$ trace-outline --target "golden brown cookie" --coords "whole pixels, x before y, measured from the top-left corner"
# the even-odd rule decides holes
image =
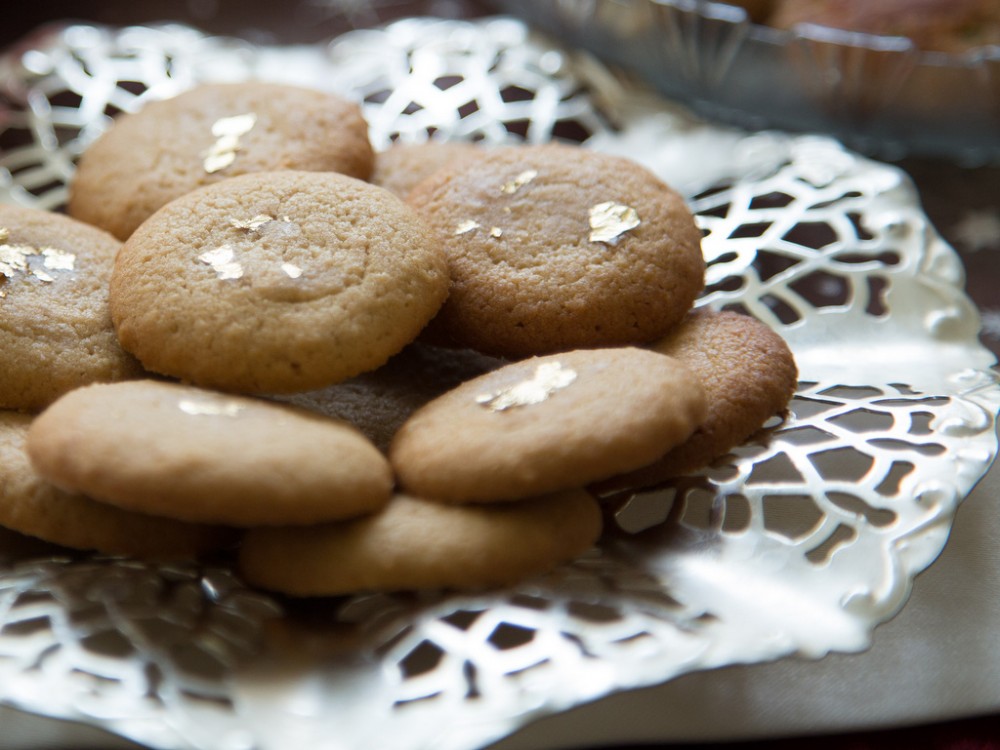
[[[775,0],[724,0],[724,4],[742,7],[746,11],[749,18],[756,23],[766,23],[773,9]]]
[[[705,389],[708,411],[702,423],[689,439],[649,466],[615,479],[609,484],[621,487],[637,487],[652,484],[699,469],[743,442],[761,428],[768,419],[784,411],[796,389],[797,369],[793,356],[784,340],[769,327],[750,316],[701,308],[691,312],[678,329],[650,348],[684,363],[697,375]]]
[[[390,458],[403,491],[443,502],[480,502],[523,498],[577,486],[643,466],[687,438],[705,415],[703,388],[690,370],[672,358],[635,348],[576,351],[513,363],[463,384],[420,409],[398,430],[390,449]]]
[[[123,510],[88,498],[79,494],[65,492],[40,479],[30,463],[24,446],[32,417],[15,412],[0,412],[0,526],[67,547],[152,559],[176,559],[193,557],[233,542],[235,535],[230,529],[186,523]]]
[[[365,179],[370,175],[374,158],[367,134],[367,126],[357,105],[331,94],[279,84],[250,82],[203,85],[168,100],[149,103],[137,113],[123,115],[83,153],[71,185],[68,212],[75,217],[103,228],[124,240],[156,209],[198,187],[246,173],[286,169],[338,172]]]
[[[257,399],[234,397],[196,388],[147,380],[87,387],[67,394],[42,413],[30,428],[27,445],[31,461],[40,476],[55,485],[125,509],[188,521],[239,526],[312,523],[348,517],[381,509],[390,497],[393,480],[387,460],[358,431],[343,423]]]
[[[63,393],[87,383],[113,381],[140,375],[140,364],[120,348],[111,324],[107,289],[119,242],[104,232],[64,216],[28,208],[0,204],[0,386],[0,408],[34,411],[42,408]]]
[[[703,287],[704,263],[700,248],[701,234],[681,197],[640,165],[626,159],[571,146],[549,145],[490,149],[473,162],[440,170],[412,190],[407,201],[422,211],[446,250],[452,282],[450,296],[433,324],[459,344],[501,356],[519,357],[586,347],[613,346],[648,342],[662,336],[684,316]]]
[[[399,196],[405,198],[414,186],[440,169],[455,164],[463,164],[478,158],[482,152],[482,147],[470,142],[445,141],[429,141],[424,143],[414,144],[397,143],[385,150],[376,154],[375,165],[370,182],[384,187]]]
[[[164,206],[129,238],[118,255],[111,283],[111,312],[121,345],[152,371],[220,390],[256,393],[285,393],[318,389],[379,366],[414,338],[442,304],[449,283],[441,248],[415,212],[388,191],[353,178],[331,173],[285,171],[246,175],[200,189]]]
[[[369,591],[419,590],[448,588],[479,589],[507,585],[546,571],[583,553],[593,545],[601,532],[601,513],[595,500],[580,489],[526,501],[495,506],[448,506],[398,494],[381,513],[351,521],[304,528],[255,529],[249,532],[240,551],[240,568],[245,579],[254,585],[296,596],[324,596]]]
[[[908,37],[919,49],[956,53],[982,46],[1000,44],[1000,0],[856,0],[776,0],[775,9],[768,22],[779,28],[791,29],[798,24],[810,24],[869,34]]]
[[[416,342],[408,346],[381,368],[355,377],[324,389],[284,397],[279,399],[311,411],[349,422],[355,426],[381,450],[387,453],[393,435],[415,410],[465,381],[503,365],[505,361],[470,350],[445,349]]]

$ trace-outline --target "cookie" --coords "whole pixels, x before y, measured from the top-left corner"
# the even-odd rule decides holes
[[[371,591],[442,589],[480,589],[512,584],[579,556],[593,545],[601,532],[601,514],[595,499],[579,489],[532,500],[495,506],[448,506],[398,494],[381,513],[351,521],[305,528],[256,529],[249,531],[241,548],[239,562],[241,573],[250,584],[296,596],[322,596]]]
[[[381,450],[387,453],[393,436],[413,412],[438,396],[466,381],[503,365],[505,361],[470,350],[445,349],[417,342],[408,346],[381,368],[355,377],[324,389],[284,397],[280,399],[305,409],[349,422],[357,428]]]
[[[420,409],[398,431],[390,448],[390,458],[403,491],[443,502],[484,502],[522,498],[574,487],[643,466],[686,439],[699,424],[706,409],[701,385],[688,369],[672,358],[636,348],[575,351],[515,362],[459,386]]]
[[[42,480],[32,468],[25,450],[25,443],[32,417],[17,412],[0,412],[0,526],[66,547],[151,559],[177,559],[194,557],[232,543],[235,536],[231,530],[218,527],[187,523],[126,511],[88,498],[79,494],[65,492]]]
[[[0,408],[33,411],[41,409],[67,391],[92,382],[108,382],[139,376],[142,367],[118,345],[110,318],[107,289],[119,242],[108,234],[67,217],[35,209],[0,204],[0,396]]]
[[[797,386],[797,369],[794,358],[785,341],[765,324],[747,315],[702,308],[691,312],[678,329],[650,348],[681,361],[695,373],[704,387],[708,406],[707,416],[691,437],[651,465],[613,480],[612,484],[619,487],[636,487],[649,485],[697,470],[745,441],[762,427],[767,420],[785,410]]]
[[[499,356],[520,357],[587,347],[605,347],[650,342],[662,336],[685,315],[703,286],[705,265],[700,248],[701,233],[681,196],[643,167],[623,158],[565,145],[492,148],[475,161],[442,169],[412,189],[407,201],[421,211],[445,247],[452,281],[449,297],[433,326],[458,344]]]
[[[55,485],[125,509],[189,521],[237,526],[310,523],[343,518],[380,509],[389,499],[393,481],[388,463],[372,444],[350,426],[289,407],[243,397],[233,397],[196,388],[147,380],[87,387],[67,394],[42,413],[31,427],[27,443],[30,460],[41,477]]]
[[[745,10],[749,19],[757,23],[766,23],[773,9],[775,0],[725,0],[724,4],[738,6]]]
[[[470,142],[446,141],[429,141],[417,144],[397,143],[385,150],[376,154],[374,170],[370,179],[372,183],[384,187],[399,196],[405,198],[414,186],[440,169],[455,164],[465,163],[478,158],[482,152],[482,147]]]
[[[800,24],[810,24],[869,34],[908,37],[918,49],[955,53],[960,53],[973,48],[1000,44],[1000,0],[881,0],[874,2],[867,0],[776,0],[776,6],[768,22],[778,28],[791,29]]]
[[[250,82],[203,85],[167,100],[152,102],[136,113],[123,115],[83,153],[70,186],[68,211],[74,217],[103,228],[124,240],[150,215],[166,203],[202,186],[245,173],[288,169],[343,173],[366,180],[372,171],[374,156],[367,134],[367,126],[357,105],[332,94],[279,84]]]
[[[415,338],[441,305],[448,288],[447,266],[440,247],[415,212],[386,190],[346,176],[330,173],[284,171],[245,175],[194,191],[162,208],[125,242],[116,260],[110,287],[111,313],[120,342],[150,370],[209,388],[248,393],[288,393],[317,389],[377,367]]]

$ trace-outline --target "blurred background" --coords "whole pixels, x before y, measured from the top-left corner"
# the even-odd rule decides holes
[[[209,33],[236,36],[260,43],[311,43],[321,41],[353,28],[369,27],[407,16],[430,15],[451,18],[469,17],[493,12],[490,4],[481,0],[294,0],[290,2],[275,2],[271,0],[145,0],[97,0],[88,3],[77,0],[46,0],[19,4],[16,13],[6,14],[0,28],[0,44],[6,46],[44,24],[54,21],[77,20],[117,26],[152,23],[160,21],[182,21]]]

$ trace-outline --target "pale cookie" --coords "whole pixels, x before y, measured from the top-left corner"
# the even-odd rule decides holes
[[[111,283],[111,313],[121,343],[150,370],[208,387],[248,393],[290,393],[320,388],[377,367],[413,340],[441,305],[449,285],[441,248],[414,211],[386,190],[343,175],[288,171],[241,176],[191,193],[163,207],[131,236],[119,253]]]
[[[382,186],[399,196],[405,198],[414,186],[440,169],[450,165],[467,163],[478,158],[483,152],[483,147],[470,142],[442,141],[430,141],[416,144],[397,143],[385,150],[376,154],[374,170],[370,179],[372,183]]]
[[[168,100],[149,103],[137,113],[121,115],[83,154],[72,182],[68,213],[125,239],[156,209],[196,188],[241,174],[284,169],[339,172],[363,179],[369,176],[375,159],[367,136],[367,126],[357,105],[331,94],[279,84],[251,82],[230,84],[206,84]]]
[[[775,0],[774,13],[766,20],[769,24],[782,29],[792,29],[801,24],[829,27],[850,32],[906,38],[919,50],[960,54],[974,48],[1000,44],[1000,0],[859,0]],[[876,41],[863,41],[864,47],[875,47]]]
[[[29,431],[28,452],[37,473],[52,484],[130,510],[190,521],[239,526],[312,523],[349,517],[381,509],[390,497],[393,481],[388,462],[369,441],[348,425],[288,407],[254,399],[230,396],[180,385],[150,381],[91,386],[66,395],[39,416]]]
[[[390,448],[390,458],[402,488],[415,495],[445,502],[475,502],[517,499],[577,486],[643,466],[687,438],[700,422],[706,409],[702,387],[695,376],[675,359],[640,349],[581,350],[513,363],[461,385],[416,412],[397,433]]]
[[[138,376],[142,371],[140,365],[120,347],[111,324],[107,288],[120,242],[104,232],[64,216],[28,208],[0,204],[0,386],[0,408],[34,411],[42,408],[62,394],[84,384],[119,380]]]
[[[684,317],[703,286],[705,265],[700,246],[702,235],[681,196],[636,162],[579,147],[548,145],[490,149],[474,161],[440,170],[412,190],[407,201],[422,211],[446,249],[452,281],[449,298],[431,327],[459,344],[500,356],[518,357],[580,348],[645,343],[659,338]]]
[[[705,388],[708,410],[705,419],[689,439],[649,466],[613,480],[608,485],[637,487],[652,484],[697,470],[745,441],[762,427],[767,420],[785,410],[797,386],[797,368],[792,354],[784,340],[765,324],[749,316],[731,312],[719,312],[703,308],[692,312],[676,330],[650,348],[684,363],[696,374]]]
[[[398,494],[381,513],[351,521],[304,528],[255,529],[249,532],[240,551],[240,569],[245,579],[253,585],[295,596],[323,596],[375,591],[442,589],[480,589],[509,585],[578,557],[594,544],[601,532],[601,513],[595,500],[580,489],[526,501],[495,506],[447,506]]]
[[[218,527],[186,523],[123,510],[74,493],[65,492],[42,480],[32,468],[25,450],[25,441],[31,420],[30,416],[13,412],[0,412],[0,526],[66,547],[151,559],[177,559],[194,557],[233,542],[236,535],[230,530]]]
[[[503,365],[505,361],[470,350],[445,349],[414,342],[380,368],[324,389],[284,397],[280,399],[309,410],[349,422],[355,426],[381,450],[387,453],[393,435],[415,410],[465,381]]]

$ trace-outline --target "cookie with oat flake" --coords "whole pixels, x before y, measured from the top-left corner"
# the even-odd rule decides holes
[[[460,385],[415,412],[397,432],[390,447],[390,458],[402,490],[428,499],[452,503],[506,501],[572,488],[642,466],[687,439],[703,418],[706,407],[702,386],[690,370],[670,357],[637,348],[618,348],[575,351],[524,360],[505,366]]]
[[[124,240],[159,207],[197,188],[243,174],[284,169],[337,172],[367,180],[374,162],[367,125],[357,104],[328,93],[280,84],[248,82],[225,84],[205,84],[167,100],[151,102],[138,112],[122,115],[83,153],[70,186],[69,214],[104,229]]]
[[[445,248],[452,282],[449,297],[431,329],[456,343],[498,356],[519,357],[585,348],[644,344],[666,334],[687,313],[703,286],[705,265],[700,246],[702,235],[681,196],[642,166],[630,160],[573,146],[555,145],[488,148],[480,157],[439,171],[413,188],[406,200],[422,213]]]
[[[65,395],[42,413],[30,427],[26,447],[38,476],[57,486],[127,510],[186,521],[237,526],[305,524],[345,518],[381,509],[390,497],[393,480],[388,462],[369,440],[347,424],[289,407],[251,398],[233,396],[177,384],[147,380],[85,387]]]
[[[108,286],[120,242],[107,233],[68,217],[35,209],[0,204],[0,390],[0,408],[35,412],[70,390],[94,382],[109,382],[140,376],[143,368],[119,346],[112,326],[108,300]]]
[[[245,175],[197,190],[164,206],[128,239],[117,256],[110,286],[111,315],[121,344],[152,371],[206,387],[244,393],[291,393],[321,388],[380,366],[414,339],[439,308],[448,291],[447,267],[441,247],[415,212],[387,190],[335,173],[283,171]]]

